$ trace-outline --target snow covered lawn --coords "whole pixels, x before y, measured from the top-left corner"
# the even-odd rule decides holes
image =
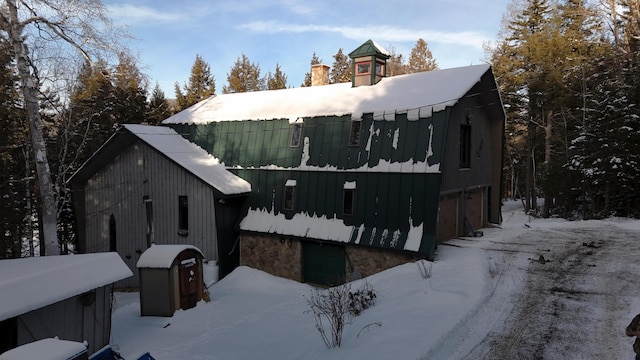
[[[342,348],[326,349],[318,332],[307,302],[313,288],[307,285],[280,278],[246,267],[240,267],[227,277],[210,287],[211,302],[201,301],[194,309],[177,311],[172,318],[141,317],[137,293],[117,293],[116,310],[113,315],[112,344],[127,359],[149,350],[156,359],[393,359],[486,359],[519,354],[520,358],[569,359],[600,359],[604,353],[611,359],[633,358],[630,339],[624,336],[624,326],[640,308],[640,301],[634,301],[640,281],[640,263],[627,264],[623,254],[636,253],[640,234],[640,221],[617,219],[602,221],[567,222],[559,219],[535,220],[524,215],[516,203],[509,203],[503,210],[504,222],[501,228],[484,229],[485,237],[454,240],[439,247],[434,263],[422,262],[432,273],[425,280],[417,263],[405,264],[365,279],[377,294],[376,303],[345,327]],[[564,280],[552,275],[561,271],[550,266],[565,266],[566,274],[593,269],[594,291],[580,290],[586,279]],[[570,326],[581,326],[583,339],[571,339],[568,353],[561,349],[563,332],[550,330]],[[616,288],[617,294],[605,294],[612,285],[608,279],[596,281],[610,272],[602,264],[609,264],[611,270],[627,269],[631,272],[617,278],[624,285]],[[614,251],[606,250],[607,234],[627,232],[609,244]],[[522,325],[522,319],[532,326],[514,338],[510,334]],[[584,313],[578,316],[571,315],[573,303],[579,303]],[[589,331],[601,334],[600,341],[586,341]],[[603,241],[583,243],[590,235]],[[351,289],[357,289],[361,284],[354,282]],[[576,261],[583,258],[593,262]]]

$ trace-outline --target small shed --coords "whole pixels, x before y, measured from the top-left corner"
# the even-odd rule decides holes
[[[117,253],[102,253],[50,256],[0,260],[0,353],[36,341],[57,336],[68,341],[88,342],[87,352],[91,353],[107,345],[111,334],[111,292],[113,283],[133,275]]]
[[[195,307],[198,301],[202,299],[204,292],[203,263],[204,255],[197,247],[190,245],[153,245],[143,253],[137,263],[140,282],[140,296],[141,316],[173,316],[174,311],[178,309],[187,309]]]

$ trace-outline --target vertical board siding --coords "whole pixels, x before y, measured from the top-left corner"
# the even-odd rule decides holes
[[[147,221],[143,196],[148,195],[152,199],[154,231],[153,241],[158,244],[191,244],[197,247],[204,253],[207,260],[218,260],[214,206],[214,190],[206,184],[142,142],[137,142],[90,179],[85,186],[85,204],[87,212],[86,240],[88,252],[109,251],[109,218],[113,213],[116,223],[117,251],[135,275],[130,278],[119,281],[116,287],[138,287],[137,261],[147,247],[146,232]],[[188,196],[189,230],[187,236],[178,235],[178,198],[181,194]]]
[[[191,138],[252,185],[248,206],[253,209],[265,209],[275,214],[282,213],[290,220],[297,212],[312,216],[343,219],[346,225],[357,227],[364,225],[362,237],[358,239],[356,230],[350,241],[377,247],[403,249],[411,227],[423,226],[423,242],[435,241],[438,199],[440,192],[440,173],[416,173],[412,164],[427,161],[429,166],[442,162],[449,114],[447,109],[428,118],[409,121],[406,114],[396,114],[395,121],[375,120],[372,114],[363,114],[359,146],[349,146],[349,137],[352,123],[351,116],[327,116],[304,119],[301,146],[290,147],[292,124],[287,120],[217,122],[199,125],[175,124],[170,125],[180,133],[199,135]],[[355,214],[346,216],[342,213],[345,181],[356,181]],[[294,207],[292,211],[283,209],[284,185],[288,179],[297,180]],[[402,173],[396,173],[379,165],[393,162],[403,164]],[[362,172],[349,170],[363,168]]]

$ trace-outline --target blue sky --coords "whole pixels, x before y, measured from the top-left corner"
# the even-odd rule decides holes
[[[259,64],[262,75],[274,70],[277,62],[288,78],[288,85],[299,87],[310,67],[310,61],[314,52],[329,66],[333,63],[333,56],[341,47],[346,55],[370,38],[386,48],[395,47],[396,52],[407,57],[418,39],[422,38],[426,41],[440,67],[447,68],[482,63],[484,42],[495,40],[500,28],[502,16],[511,0],[386,0],[347,1],[269,0],[192,0],[184,2],[161,0],[103,0],[114,22],[119,25],[126,25],[134,38],[128,45],[140,58],[142,70],[150,77],[151,88],[158,82],[168,98],[174,98],[174,83],[179,82],[182,86],[188,79],[196,54],[200,54],[210,66],[216,82],[216,92],[220,93],[227,80],[227,74],[238,57],[244,54],[253,62]]]

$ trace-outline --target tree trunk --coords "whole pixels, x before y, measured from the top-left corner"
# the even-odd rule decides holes
[[[14,50],[24,98],[24,105],[28,118],[31,141],[42,204],[42,223],[40,229],[44,238],[45,245],[41,252],[41,256],[44,249],[44,255],[59,255],[60,253],[57,237],[56,214],[57,209],[54,191],[46,149],[39,109],[37,84],[29,68],[29,55],[27,47],[23,40],[22,28],[19,22],[17,8],[15,2],[8,0],[8,17],[10,25],[6,30]]]
[[[546,184],[544,193],[545,197],[543,209],[543,217],[550,217],[550,212],[551,204],[553,200],[553,193],[549,179],[551,167],[552,147],[552,138],[553,124],[552,122],[553,110],[549,110],[545,115],[546,116],[546,120],[544,129],[545,133],[545,159],[544,161],[545,165],[544,170],[545,168],[545,184]]]

